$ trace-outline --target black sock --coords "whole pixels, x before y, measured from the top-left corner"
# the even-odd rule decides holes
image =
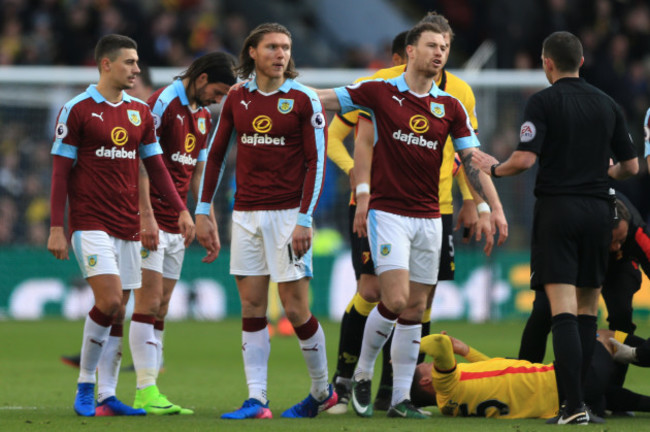
[[[526,323],[522,336],[518,358],[536,363],[543,363],[546,350],[548,335],[551,329],[551,314],[550,305],[547,297],[545,293],[541,291],[536,291],[533,307],[531,314]]]
[[[427,321],[422,323],[421,337],[424,338],[424,337],[430,335],[431,321]],[[422,363],[425,359],[425,354],[421,352],[418,356],[417,363],[418,364]]]
[[[555,357],[555,365],[558,382],[562,387],[562,391],[567,403],[567,413],[571,414],[582,405],[583,400],[581,380],[582,350],[578,328],[577,319],[575,315],[568,313],[564,313],[556,315],[552,319],[552,324],[553,346]]]
[[[595,316],[582,314],[577,316],[578,325],[578,329],[580,337],[582,350],[582,365],[581,369],[582,373],[581,378],[584,384],[586,376],[593,355],[597,334],[597,317]]]
[[[344,314],[341,324],[336,375],[345,378],[352,378],[360,352],[364,329],[367,320],[367,316],[362,315],[352,306],[349,312]]]

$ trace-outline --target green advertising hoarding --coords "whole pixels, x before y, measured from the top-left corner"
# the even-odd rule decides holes
[[[489,260],[479,251],[459,250],[456,255],[456,281],[442,281],[437,288],[432,315],[432,320],[461,319],[477,322],[526,317],[532,303],[533,294],[528,285],[530,272],[528,252],[496,251]],[[68,261],[56,261],[45,249],[17,248],[0,249],[0,317],[7,319],[38,319],[44,317],[64,317],[68,319],[78,319],[84,316],[93,305],[92,293],[80,274],[74,255]],[[240,305],[234,278],[229,275],[229,252],[223,249],[215,263],[207,264],[201,262],[204,252],[198,247],[190,247],[186,253],[183,271],[170,305],[169,318],[217,320],[230,316],[239,316]],[[348,250],[337,254],[314,257],[314,278],[311,283],[311,297],[312,311],[316,316],[338,320],[355,291],[355,281]],[[635,297],[636,320],[647,320],[650,315],[650,281],[644,276],[642,288]],[[281,312],[276,286],[272,284],[270,291],[269,314],[272,319],[278,317]]]

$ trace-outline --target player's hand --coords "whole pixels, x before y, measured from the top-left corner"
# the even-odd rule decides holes
[[[156,251],[159,244],[159,228],[154,216],[152,212],[141,212],[140,222],[141,228],[140,236],[142,245],[145,249],[152,251]]]
[[[622,343],[612,337],[609,339],[613,346],[614,350],[613,357],[615,361],[622,363],[627,364],[638,361],[636,350],[636,348]]]
[[[312,228],[299,225],[296,225],[292,235],[292,249],[298,259],[307,253],[311,247],[312,241]]]
[[[468,243],[476,231],[479,218],[475,202],[472,200],[464,200],[458,214],[457,221],[454,231],[458,230],[462,225],[464,228],[462,242],[466,244]]]
[[[356,210],[354,219],[353,224],[353,232],[357,234],[359,238],[367,237],[367,217],[370,195],[365,193],[356,197]]]
[[[214,228],[214,231],[211,233],[213,237],[211,244],[213,248],[203,259],[202,257],[202,262],[206,263],[210,263],[215,261],[219,254],[221,246],[220,239],[218,231],[218,225],[215,218],[212,215],[210,218],[211,224]],[[198,217],[197,220],[198,223]]]
[[[63,227],[51,227],[47,245],[48,251],[53,254],[56,259],[63,260],[69,260],[68,243],[64,231]]]
[[[481,151],[477,149],[472,152],[472,163],[475,167],[479,169],[488,175],[491,175],[491,167],[494,165],[499,163],[497,159],[490,155]]]
[[[441,331],[441,334],[446,335],[448,336],[452,343],[454,354],[456,354],[460,355],[464,357],[469,353],[469,347],[467,344],[460,340],[451,336],[445,331]]]
[[[184,210],[180,212],[178,220],[178,225],[182,235],[183,235],[185,247],[187,247],[191,244],[195,237],[195,225],[190,214],[188,210]]]
[[[218,239],[217,228],[208,215],[200,214],[196,214],[196,236],[201,246],[206,249],[207,254],[204,260],[218,256],[220,245],[216,240]],[[209,262],[208,260],[203,262]]]
[[[237,90],[243,86],[247,83],[251,81],[251,79],[246,79],[248,80],[245,80],[238,82],[231,86],[228,93],[230,93]]]
[[[494,225],[497,230],[498,228],[499,235],[497,245],[500,246],[505,242],[508,237],[508,223],[502,208],[497,208],[492,210],[491,216],[491,220]]]
[[[492,217],[491,213],[483,212],[478,215],[478,219],[476,233],[476,241],[480,242],[484,233],[485,237],[485,245],[483,249],[486,256],[490,256],[494,245],[494,235],[496,234],[496,230],[495,225],[491,219]]]

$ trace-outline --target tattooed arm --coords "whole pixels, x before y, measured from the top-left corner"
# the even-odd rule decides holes
[[[472,162],[472,154],[478,151],[473,147],[457,151],[461,158],[467,179],[474,190],[484,201],[488,203],[491,209],[491,215],[492,233],[485,232],[486,236],[495,234],[497,228],[499,231],[499,237],[496,245],[502,245],[508,237],[508,224],[498,194],[490,177],[475,166]]]

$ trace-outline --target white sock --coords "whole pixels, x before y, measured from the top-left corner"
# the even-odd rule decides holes
[[[158,343],[157,348],[157,363],[156,380],[161,367],[162,369],[164,364],[163,357],[163,348],[164,330],[159,330],[154,328],[154,335]]]
[[[410,390],[416,366],[419,351],[421,335],[421,324],[409,325],[397,323],[394,331],[391,349],[391,353],[393,373],[393,382],[392,405],[396,405],[406,399],[410,399]]]
[[[80,371],[78,381],[80,383],[96,383],[96,371],[101,355],[110,333],[110,326],[106,327],[100,325],[87,315],[85,320],[80,359]]]
[[[156,384],[156,379],[158,371],[158,347],[159,343],[154,334],[154,328],[153,324],[136,321],[131,320],[129,332],[129,341],[136,374],[137,389],[141,389]]]
[[[98,394],[97,399],[99,403],[110,397],[116,395],[116,390],[122,355],[122,336],[109,336],[99,362],[98,367]]]
[[[327,355],[325,347],[325,336],[322,328],[319,322],[317,332],[306,340],[298,339],[312,382],[310,390],[311,395],[318,401],[323,401],[329,397],[328,369],[327,368]]]
[[[354,374],[355,380],[372,379],[374,372],[374,366],[380,351],[390,335],[396,320],[390,320],[384,317],[379,312],[376,306],[370,313],[366,322],[364,330],[361,350]]]
[[[267,403],[267,383],[268,361],[271,347],[268,326],[263,329],[255,332],[242,331],[242,351],[246,378],[249,391],[249,398],[254,398],[265,404]]]

